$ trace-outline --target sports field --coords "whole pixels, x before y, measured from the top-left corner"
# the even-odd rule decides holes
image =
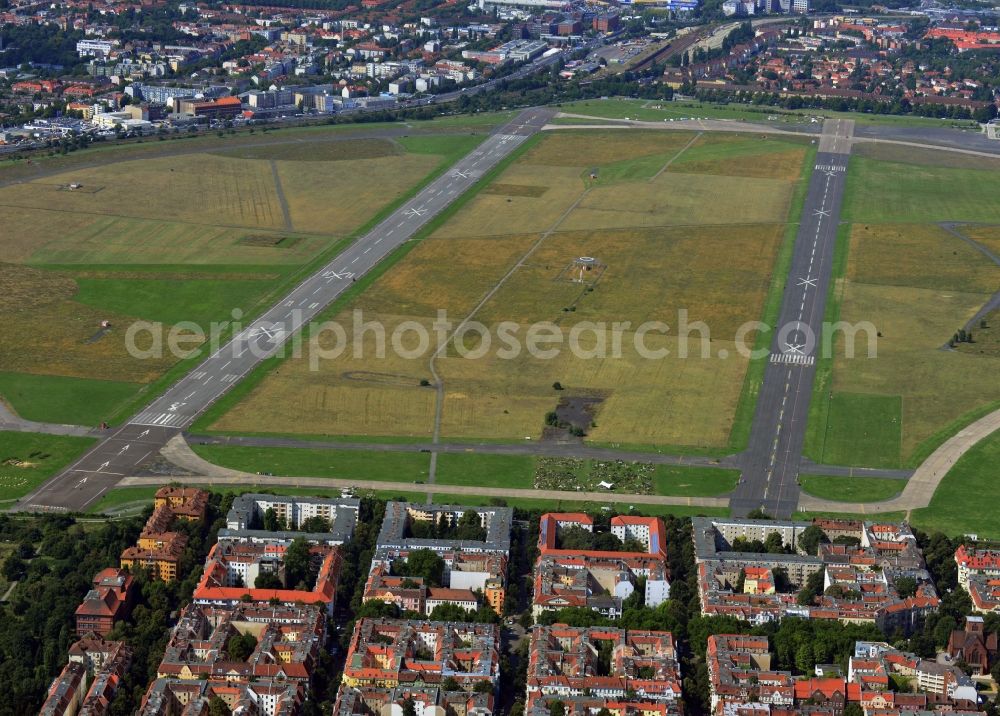
[[[491,332],[491,348],[475,359],[460,356],[454,342],[434,362],[445,388],[440,430],[443,438],[542,439],[545,415],[566,401],[589,400],[588,439],[603,443],[658,445],[721,451],[727,447],[748,364],[732,343],[739,325],[761,317],[775,259],[786,231],[792,197],[810,150],[808,142],[679,132],[603,131],[560,131],[546,134],[440,228],[413,249],[335,319],[350,330],[356,309],[385,328],[387,347],[394,331],[412,320],[428,329],[440,309],[456,324],[469,316]],[[427,437],[433,433],[436,397],[430,363],[431,348],[405,358],[392,350],[373,360],[379,337],[372,330],[312,371],[308,361],[291,359],[261,381],[244,400],[210,426],[219,431]],[[535,358],[525,349],[515,356],[497,355],[498,325],[510,321],[523,339],[532,323],[550,322],[567,333],[576,325],[622,322],[621,353],[597,351],[598,334],[579,332],[581,353],[565,349],[552,359]],[[679,358],[680,310],[688,323],[703,322],[711,335],[703,354],[700,333],[694,332],[687,359]],[[661,321],[670,327],[646,332],[645,345],[653,351],[668,349],[668,358],[651,359],[635,346],[636,330],[644,321]],[[461,344],[467,351],[485,347],[479,338],[466,335]],[[573,263],[583,256],[595,259],[588,270]],[[402,346],[420,349],[412,332]],[[332,350],[333,338],[325,335],[319,345]]]
[[[868,329],[857,334],[854,358],[846,356],[847,341],[841,336],[836,343],[831,368],[821,363],[805,452],[817,462],[878,467],[914,465],[972,416],[1000,400],[996,379],[1000,358],[992,348],[992,334],[983,333],[983,345],[969,344],[950,351],[946,343],[1000,288],[1000,267],[975,247],[942,227],[942,222],[958,222],[957,230],[970,237],[978,236],[987,247],[997,228],[990,226],[964,226],[962,222],[1000,223],[995,196],[1000,187],[1000,161],[928,151],[862,145],[862,156],[851,158],[843,217],[854,222],[841,234],[838,267],[827,318]],[[876,356],[869,357],[869,335],[874,339]]]
[[[0,224],[5,228],[0,266],[0,306],[7,336],[0,346],[0,397],[28,419],[92,425],[128,413],[141,389],[164,375],[180,359],[166,351],[160,357],[138,358],[126,347],[126,330],[138,320],[160,322],[165,329],[190,320],[208,332],[212,323],[230,322],[236,309],[246,316],[256,313],[318,262],[338,251],[362,228],[482,140],[484,133],[356,139],[357,129],[300,130],[234,138],[160,142],[146,148],[92,149],[59,161],[42,162],[32,175],[24,164],[0,166],[0,182],[27,174],[25,179],[0,185]],[[144,335],[140,349],[152,345]]]

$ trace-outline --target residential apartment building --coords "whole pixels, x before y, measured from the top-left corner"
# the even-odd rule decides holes
[[[357,523],[360,500],[353,498],[332,499],[301,497],[287,497],[250,493],[246,493],[235,498],[226,518],[226,528],[219,530],[219,542],[246,542],[262,544],[286,544],[296,538],[302,538],[317,544],[340,545],[350,539]],[[320,517],[330,527],[322,532],[302,532],[303,524]],[[279,530],[273,531],[264,529],[264,517],[271,510],[279,525]]]
[[[39,713],[43,716],[102,716],[107,713],[109,704],[120,686],[131,663],[132,652],[122,641],[106,641],[94,635],[90,635],[72,645],[69,650],[69,661],[50,686],[46,699]]]
[[[234,682],[224,679],[196,680],[169,679],[161,678],[152,682],[143,699],[137,716],[186,716],[190,714],[207,714],[211,700],[217,696],[233,714],[251,714],[262,716],[297,716],[307,690],[301,681],[260,680],[249,683]]]
[[[165,581],[174,581],[178,575],[178,566],[188,541],[186,535],[170,529],[179,515],[174,510],[172,502],[176,498],[181,511],[180,517],[187,522],[194,518],[194,512],[207,502],[209,493],[191,488],[184,496],[169,497],[166,492],[154,510],[141,533],[136,546],[126,549],[121,556],[121,567],[133,570],[141,568],[149,571],[153,578]]]
[[[134,579],[128,572],[115,568],[108,568],[96,574],[93,580],[93,589],[88,592],[75,612],[76,632],[79,637],[91,632],[104,636],[110,632],[116,622],[126,618],[130,613],[134,600]]]
[[[940,602],[911,530],[906,524],[817,521],[828,541],[820,545],[817,556],[799,553],[798,538],[812,523],[800,522],[774,522],[774,529],[768,530],[769,521],[696,518],[692,521],[702,614],[730,615],[758,625],[788,616],[838,620],[844,623],[872,624],[889,634],[900,628],[905,634],[915,631]],[[799,605],[796,594],[817,571],[823,573],[823,588],[811,604]],[[733,546],[754,542],[761,543],[778,535],[784,552],[733,552]],[[850,536],[851,542],[832,543],[833,538]],[[896,585],[906,585],[905,594]]]
[[[970,586],[970,579],[974,576],[984,578],[988,580],[1000,579],[1000,550],[978,549],[960,545],[955,554],[955,560],[958,571],[958,583],[969,592]]]
[[[567,714],[585,716],[605,704],[624,713],[681,713],[681,675],[673,636],[668,632],[630,631],[608,627],[578,628],[557,624],[550,626],[537,625],[532,629],[528,663],[526,712],[533,715],[548,713],[548,701],[558,700],[564,705]]]
[[[440,714],[451,714],[455,716],[492,716],[494,709],[494,695],[490,693],[460,691],[447,691],[436,685],[409,685],[385,688],[369,687],[356,688],[345,685],[341,685],[333,711],[333,716],[402,716],[406,708],[412,705],[415,716],[436,716]]]
[[[453,603],[468,602],[470,594],[475,601],[473,609],[478,608],[478,600],[474,594],[480,593],[485,603],[490,605],[497,614],[503,614],[506,594],[507,555],[499,553],[469,553],[452,550],[438,553],[445,565],[442,589],[452,593]],[[435,598],[431,599],[429,592],[433,589],[420,578],[397,577],[392,574],[392,564],[400,560],[405,561],[412,550],[387,548],[379,551],[373,560],[369,577],[365,587],[363,601],[376,599],[397,604],[403,610],[416,611],[427,616],[434,608],[428,605],[429,598],[436,606],[447,592],[437,589]]]
[[[568,607],[586,607],[612,618],[620,616],[624,601],[631,596],[640,580],[644,580],[644,604],[655,607],[667,600],[670,594],[669,570],[666,561],[667,551],[664,522],[659,518],[619,516],[611,518],[610,531],[621,543],[636,542],[644,546],[645,551],[623,551],[567,549],[560,548],[560,535],[566,530],[575,528],[594,533],[594,521],[589,515],[582,513],[546,513],[540,517],[538,542],[539,556],[535,566],[533,612],[536,617],[543,611],[552,611]]]
[[[376,559],[385,550],[426,548],[437,552],[458,551],[469,553],[495,553],[507,555],[510,549],[510,533],[514,511],[510,507],[487,506],[432,505],[392,501],[387,503],[383,524],[377,539]],[[455,525],[468,512],[476,512],[486,533],[484,540],[463,540],[447,538],[439,539],[414,537],[410,533],[410,526],[415,523]]]
[[[197,604],[235,607],[239,604],[249,602],[282,604],[287,606],[301,603],[317,605],[328,613],[332,613],[343,559],[339,548],[326,545],[313,545],[310,549],[310,558],[319,565],[313,589],[299,589],[287,584],[285,588],[259,588],[255,586],[259,575],[271,573],[282,583],[286,580],[284,561],[288,546],[217,542],[210,551],[200,580],[193,593],[193,599]]]
[[[192,604],[185,608],[173,630],[157,672],[157,678],[188,680],[224,680],[246,683],[258,681],[307,681],[319,658],[326,632],[325,610],[307,605],[283,606],[242,605],[224,608]],[[236,635],[252,636],[257,643],[248,657],[238,660],[229,654],[227,644]]]
[[[494,624],[398,620],[365,618],[357,621],[347,655],[343,675],[343,685],[355,688],[371,687],[391,688],[416,682],[435,682],[450,677],[464,690],[473,690],[476,684],[487,684],[495,688],[499,674],[500,628]]]

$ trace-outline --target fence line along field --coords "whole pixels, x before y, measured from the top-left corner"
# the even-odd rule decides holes
[[[184,153],[187,145],[177,144],[177,155],[161,151],[145,158],[118,160],[115,150],[91,151],[91,163],[66,162],[72,169],[0,187],[0,223],[4,228],[4,250],[0,262],[0,304],[5,318],[6,338],[0,348],[0,375],[31,374],[34,381],[93,380],[92,389],[70,392],[63,407],[41,398],[52,390],[0,392],[0,396],[17,412],[45,416],[46,421],[99,423],[130,402],[120,386],[132,386],[131,395],[159,377],[178,360],[172,356],[140,360],[128,355],[124,339],[126,328],[135,321],[196,322],[207,331],[209,322],[230,320],[234,309],[253,314],[298,270],[341,242],[453,159],[436,137],[410,152],[403,143],[389,139],[358,139],[350,141],[283,141],[271,144],[208,147],[213,151]],[[484,134],[455,136],[456,151],[476,145]],[[319,137],[319,133],[291,133],[287,137]]]
[[[630,322],[621,335],[622,355],[579,359],[564,348],[554,360],[537,360],[525,352],[513,359],[498,358],[494,349],[475,361],[461,357],[453,344],[435,362],[443,383],[442,437],[446,438],[545,439],[564,435],[570,427],[601,443],[668,445],[722,451],[727,446],[749,361],[739,355],[733,340],[741,323],[760,319],[776,256],[787,228],[791,199],[810,149],[803,142],[686,132],[560,131],[547,134],[436,231],[409,252],[336,319],[350,329],[352,308],[363,308],[365,320],[383,323],[388,332],[410,320],[430,329],[439,308],[456,322],[470,316],[493,329],[504,320],[516,323],[523,337],[529,324],[545,320],[568,330],[578,322]],[[436,402],[428,351],[408,359],[389,349],[385,358],[371,358],[376,341],[369,333],[356,345],[364,357],[355,357],[353,344],[312,370],[307,360],[288,359],[210,427],[214,430],[417,437],[432,435]],[[691,357],[679,359],[678,312],[684,309],[690,322],[704,322],[711,333],[704,359],[698,333],[693,334]],[[650,350],[670,352],[662,361],[641,357],[635,347],[635,331],[648,319],[669,324],[669,335],[652,330],[644,338]],[[752,163],[760,168],[752,182],[738,176]],[[479,348],[475,337],[465,337],[463,348]],[[583,346],[592,349],[595,337],[583,337]],[[331,350],[331,337],[319,341]]]

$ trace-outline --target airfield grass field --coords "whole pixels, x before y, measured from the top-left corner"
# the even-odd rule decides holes
[[[354,308],[384,327],[385,358],[376,357],[379,341],[374,328],[338,355],[311,366],[307,360],[288,359],[255,385],[245,398],[207,427],[221,432],[429,437],[433,432],[436,397],[429,363],[431,349],[420,350],[412,334],[400,342],[417,357],[403,357],[390,348],[392,332],[410,320],[429,328],[440,308],[454,324],[469,317],[493,329],[503,320],[516,323],[522,340],[529,324],[544,320],[568,329],[582,321],[631,323],[622,333],[622,355],[579,359],[564,348],[553,360],[536,359],[524,352],[508,361],[492,350],[476,360],[460,356],[454,342],[435,362],[444,385],[441,433],[444,438],[518,440],[542,437],[543,419],[565,396],[597,400],[588,439],[601,443],[660,445],[725,452],[749,362],[736,352],[732,337],[743,322],[760,319],[778,252],[786,232],[792,198],[810,150],[806,141],[677,132],[561,131],[546,134],[435,232],[423,240],[335,318],[351,332]],[[707,323],[712,335],[705,358],[695,330],[688,360],[641,358],[634,342],[636,328],[649,319],[668,323],[670,336],[654,330],[644,336],[647,347],[677,354],[680,309],[687,309],[686,321]],[[596,256],[599,266],[582,280],[571,264],[579,256]],[[580,333],[581,347],[595,349],[596,336]],[[461,344],[468,351],[484,347],[468,335]],[[318,344],[332,353],[334,338],[325,335]],[[740,175],[755,165],[752,183]],[[566,391],[551,389],[558,380]]]
[[[822,499],[846,502],[873,502],[891,499],[905,488],[906,481],[893,479],[815,475],[800,475],[799,479],[803,492]]]
[[[0,504],[0,509],[5,509],[12,502],[22,497],[74,460],[95,443],[92,438],[48,435],[4,431],[0,433]]]
[[[194,452],[209,462],[233,469],[253,473],[268,473],[287,476],[317,477],[408,482],[427,479],[429,457],[425,454],[414,452],[387,452],[296,448],[266,448],[219,445],[200,445],[195,443],[191,445]]]
[[[855,335],[854,357],[848,357],[846,335],[840,334],[834,342],[833,358],[819,363],[804,454],[820,463],[878,467],[915,466],[961,426],[1000,402],[995,376],[1000,368],[1000,355],[990,349],[991,337],[985,334],[982,349],[976,343],[949,350],[946,342],[987,302],[1000,284],[1000,267],[973,246],[945,230],[939,223],[956,221],[967,236],[982,235],[986,247],[997,227],[960,225],[964,222],[1000,223],[1000,213],[993,198],[1000,187],[1000,161],[906,148],[859,145],[861,156],[851,158],[843,216],[852,223],[841,232],[826,321],[843,321],[862,329]]]
[[[938,530],[951,535],[975,533],[982,539],[1000,539],[1000,524],[995,509],[989,507],[990,500],[988,496],[995,493],[997,468],[1000,463],[1000,432],[995,432],[968,451],[944,477],[927,508],[914,510],[911,515],[912,523],[925,530]]]
[[[792,111],[783,108],[735,103],[722,104],[688,101],[669,101],[617,98],[576,101],[557,105],[562,112],[609,119],[626,119],[657,122],[682,119],[718,119],[772,124],[777,123],[808,123],[812,117],[846,118],[864,124],[927,127],[958,126],[979,128],[974,122],[936,119],[914,116],[865,114],[853,112],[839,112],[812,108]]]
[[[129,354],[124,339],[127,328],[138,320],[161,322],[167,327],[193,320],[207,332],[211,322],[228,322],[237,308],[247,317],[256,313],[318,262],[338,251],[364,227],[484,138],[483,130],[461,132],[462,123],[452,122],[450,133],[339,141],[357,135],[358,128],[314,128],[218,139],[203,138],[88,150],[64,159],[0,164],[0,222],[4,227],[4,250],[0,265],[0,301],[7,337],[0,349],[0,395],[18,411],[53,422],[93,424],[109,418],[108,408],[118,406],[117,419],[133,408],[123,393],[128,385],[133,398],[179,363],[175,355],[139,359]],[[61,380],[93,381],[91,386],[74,385],[61,405],[49,397],[67,385]],[[36,398],[17,386],[18,375],[28,375],[40,392]]]

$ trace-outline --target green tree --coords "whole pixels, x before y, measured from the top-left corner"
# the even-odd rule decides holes
[[[267,531],[279,531],[277,512],[272,508],[268,508],[263,515],[263,529]]]
[[[827,537],[821,528],[815,525],[809,525],[799,536],[797,542],[800,549],[804,552],[810,555],[817,555],[820,544],[827,541]]]
[[[765,540],[765,548],[768,553],[774,553],[779,554],[785,552],[785,546],[781,535],[779,532],[773,531],[768,534]]]
[[[18,581],[24,577],[27,572],[27,563],[15,554],[11,554],[4,563],[3,570],[3,575],[6,580],[10,582]]]
[[[210,699],[208,705],[208,710],[209,716],[231,716],[231,711],[224,700],[220,697],[214,694]]]
[[[254,588],[261,589],[282,589],[285,587],[277,574],[273,572],[260,572],[254,580]]]
[[[235,661],[243,662],[248,660],[256,647],[258,641],[251,633],[234,635],[227,641],[225,649],[230,658]]]
[[[320,533],[330,531],[330,525],[329,520],[321,516],[317,515],[305,520],[302,524],[301,531],[311,533]]]
[[[392,569],[393,574],[400,576],[423,578],[426,584],[431,587],[440,587],[443,581],[445,566],[444,560],[435,551],[428,549],[419,549],[409,552],[406,561],[398,560],[393,562]]]
[[[907,576],[903,576],[896,579],[894,583],[897,591],[902,598],[906,598],[914,596],[917,590],[917,582],[913,577]]]
[[[564,703],[558,700],[554,700],[547,703],[550,716],[566,716],[566,711]]]
[[[310,569],[310,546],[303,538],[296,538],[286,550],[284,563],[285,573],[285,583],[288,588],[295,589],[300,587],[309,588],[308,581]]]
[[[456,532],[456,537],[460,540],[477,541],[485,539],[485,530],[482,525],[482,520],[479,514],[476,510],[471,509],[466,511],[458,521]]]

